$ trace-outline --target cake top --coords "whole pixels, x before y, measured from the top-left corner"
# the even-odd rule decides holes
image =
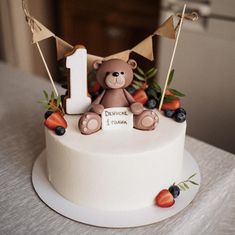
[[[153,131],[159,124],[159,116],[156,110],[163,111],[167,117],[173,117],[175,121],[180,123],[185,121],[186,117],[186,112],[181,106],[180,98],[185,95],[175,89],[170,88],[174,72],[172,66],[184,19],[193,20],[197,19],[196,13],[185,13],[186,6],[185,4],[181,14],[176,14],[171,16],[157,29],[149,36],[132,48],[103,58],[95,55],[87,54],[86,48],[80,45],[73,46],[58,37],[37,20],[31,16],[23,0],[23,8],[25,15],[33,36],[33,43],[36,43],[52,84],[54,91],[50,96],[44,91],[44,95],[46,99],[44,102],[48,110],[45,115],[45,120],[44,124],[50,129],[54,130],[57,135],[64,135],[67,124],[63,114],[82,114],[78,124],[79,130],[83,135],[89,135],[94,133],[105,127],[105,130],[111,130],[121,128],[133,128],[143,131]],[[66,57],[66,67],[70,72],[67,81],[67,91],[65,95],[59,95],[48,68],[39,44],[40,41],[50,37],[54,37],[56,41],[58,60],[62,57]],[[155,78],[157,68],[148,66],[140,67],[143,61],[147,64],[155,61],[153,43],[153,38],[158,36],[165,37],[174,40],[174,47],[169,67],[164,86],[160,87]],[[111,120],[104,117],[104,111],[112,107],[112,113],[119,113],[118,117],[114,115]],[[131,57],[136,54],[143,60],[140,64],[139,61]]]
[[[159,124],[156,130],[150,131],[146,134],[146,132],[140,131],[134,128],[128,129],[120,129],[113,131],[109,131],[101,130],[89,136],[83,135],[77,131],[77,116],[73,115],[65,115],[65,119],[66,119],[68,123],[68,127],[64,136],[56,136],[52,130],[45,130],[50,135],[54,135],[53,140],[60,142],[62,147],[64,145],[79,152],[86,152],[101,156],[112,153],[118,156],[122,157],[129,156],[129,157],[133,156],[137,153],[143,152],[144,149],[147,153],[153,151],[157,148],[164,148],[164,146],[174,142],[178,139],[184,138],[186,127],[186,122],[182,123],[178,123],[173,120],[166,117],[158,112],[159,120]]]

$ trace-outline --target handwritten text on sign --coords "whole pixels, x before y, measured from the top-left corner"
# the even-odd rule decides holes
[[[116,108],[110,108],[104,109],[103,113],[102,114],[102,129],[104,130],[123,129],[132,129],[133,127],[133,115],[129,110],[129,108],[123,107],[120,107]]]

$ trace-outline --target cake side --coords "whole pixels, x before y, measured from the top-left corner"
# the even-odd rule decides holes
[[[45,129],[46,135],[46,148],[49,179],[56,190],[65,198],[77,204],[102,210],[133,210],[153,205],[155,196],[162,188],[166,188],[180,178],[183,160],[184,145],[186,126],[186,122],[179,124],[170,119],[166,118],[159,113],[160,124],[156,130],[145,132],[137,130],[119,131],[100,131],[88,137],[78,132],[77,127],[78,116],[66,116],[68,123],[68,128],[65,136],[59,137],[54,135],[52,131]]]

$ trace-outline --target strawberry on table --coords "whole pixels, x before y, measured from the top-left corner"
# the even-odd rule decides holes
[[[50,129],[54,131],[57,126],[63,126],[61,127],[67,128],[67,123],[66,121],[60,112],[55,112],[53,113],[44,121],[44,125]]]
[[[155,199],[155,204],[160,207],[167,208],[165,207],[170,207],[174,205],[175,201],[172,195],[168,189],[164,189],[162,190],[158,193],[158,194]]]

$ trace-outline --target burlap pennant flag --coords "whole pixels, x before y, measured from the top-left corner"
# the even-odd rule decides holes
[[[104,58],[106,59],[105,60],[113,59],[117,58],[115,59],[121,59],[125,61],[128,61],[130,53],[130,50],[126,50],[109,56]]]
[[[153,33],[160,36],[165,37],[172,39],[175,39],[176,37],[175,29],[174,27],[173,16],[170,17]]]
[[[142,56],[152,61],[153,61],[154,57],[153,54],[153,50],[152,35],[148,37],[134,47],[133,46],[132,51],[137,53]]]
[[[93,65],[94,61],[98,60],[102,60],[105,58],[94,55],[88,54],[87,57],[87,67],[88,73],[92,71],[93,67]]]
[[[33,23],[32,27],[33,39],[33,43],[35,43],[51,37],[54,37],[55,35],[43,25],[40,22],[33,18],[31,18]]]
[[[56,41],[57,55],[57,60],[59,60],[63,58],[64,58],[65,54],[69,52],[73,49],[73,46],[68,43],[60,38],[56,36],[55,37]]]

